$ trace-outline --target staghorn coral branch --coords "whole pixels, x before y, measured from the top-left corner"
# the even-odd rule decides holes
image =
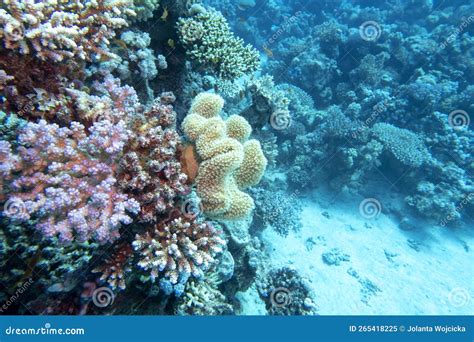
[[[137,235],[132,245],[141,258],[137,265],[146,270],[150,271],[152,282],[157,278],[161,278],[170,282],[173,286],[185,284],[190,277],[201,278],[204,271],[208,270],[215,262],[214,256],[222,251],[226,243],[220,236],[220,232],[209,222],[200,223],[193,219],[180,216],[156,225],[153,230],[149,231],[142,235]]]
[[[133,8],[133,1],[127,0],[64,1],[52,0],[37,2],[33,0],[5,0],[0,8],[0,37],[5,48],[18,51],[22,54],[33,54],[40,59],[57,62],[75,58],[86,60],[92,60],[94,55],[101,54],[112,56],[105,48],[115,35],[115,30],[127,26],[126,18],[135,15]]]

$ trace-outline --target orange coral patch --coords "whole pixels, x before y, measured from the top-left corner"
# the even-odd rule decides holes
[[[187,183],[190,184],[194,183],[195,179],[197,176],[199,168],[199,164],[197,159],[197,155],[193,145],[185,145],[181,150],[180,157],[180,161],[182,168],[183,172],[187,175],[188,179]]]

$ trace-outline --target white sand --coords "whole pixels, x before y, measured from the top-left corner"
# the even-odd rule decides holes
[[[291,232],[286,238],[280,236],[272,229],[266,229],[261,237],[270,257],[270,261],[273,267],[289,266],[294,268],[311,283],[321,315],[355,315],[366,314],[387,315],[396,314],[409,315],[474,314],[474,229],[466,227],[454,229],[429,226],[426,222],[417,222],[416,230],[403,231],[394,220],[382,213],[374,219],[366,219],[359,214],[360,199],[339,199],[332,204],[319,193],[317,200],[306,200],[302,217],[303,229],[298,233]],[[262,304],[255,290],[251,289],[245,293],[239,293],[244,314],[261,314]],[[350,256],[350,261],[343,261],[339,266],[323,263],[322,254],[336,247]],[[310,237],[315,243],[310,251],[306,248],[305,243]],[[408,239],[415,241],[411,244],[419,251],[409,246]],[[322,215],[325,210],[329,214],[329,218]],[[347,273],[352,268],[352,275]]]

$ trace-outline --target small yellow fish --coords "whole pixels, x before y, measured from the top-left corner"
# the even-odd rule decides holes
[[[173,48],[174,50],[175,46],[175,43],[173,39],[168,39],[167,43],[169,47]]]
[[[272,50],[265,46],[264,45],[263,49],[265,53],[269,58],[273,58],[274,56],[274,55]]]
[[[167,21],[168,15],[169,17],[169,12],[167,7],[165,7],[162,15],[160,18],[162,21]]]
[[[106,62],[112,60],[113,58],[112,56],[105,54],[101,54],[100,57],[100,62]]]
[[[127,45],[123,40],[119,39],[115,39],[115,43],[120,47],[124,49],[128,49]]]

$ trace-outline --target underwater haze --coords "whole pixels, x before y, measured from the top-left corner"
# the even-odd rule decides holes
[[[50,1],[10,0],[0,2],[0,313],[27,315],[473,315],[474,311],[474,83],[474,0],[144,0]]]

